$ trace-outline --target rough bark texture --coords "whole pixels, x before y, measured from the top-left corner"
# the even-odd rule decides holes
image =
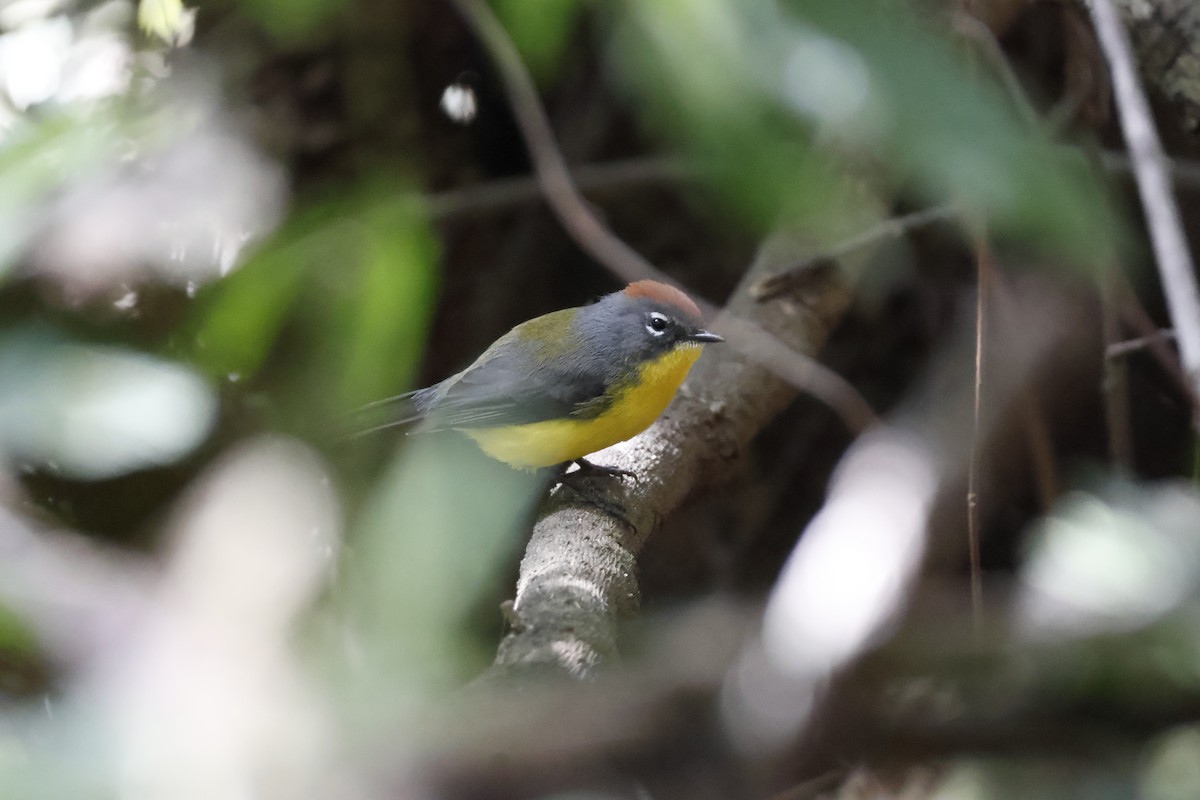
[[[635,556],[659,524],[697,488],[717,482],[727,475],[751,438],[792,400],[797,390],[736,346],[710,347],[665,415],[646,433],[594,456],[595,462],[634,471],[638,479],[588,476],[557,487],[543,506],[522,562],[515,601],[510,613],[513,629],[500,645],[493,676],[544,670],[584,678],[616,654],[617,620],[638,608],[639,594]],[[820,250],[812,241],[791,234],[777,237],[765,244],[727,306],[716,330],[737,328],[736,319],[752,320],[797,352],[811,356],[817,353],[849,305],[853,269],[826,270],[802,291],[762,304],[752,299],[750,289],[761,278],[804,260]],[[879,218],[871,213],[851,224],[866,228]],[[859,252],[852,263],[863,263],[867,254]]]
[[[1142,75],[1155,89],[1178,107],[1186,129],[1194,133],[1200,132],[1200,5],[1193,0],[1117,0],[1117,4],[1130,30]]]

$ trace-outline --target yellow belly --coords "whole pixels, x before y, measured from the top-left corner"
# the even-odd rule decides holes
[[[592,419],[560,419],[522,425],[494,428],[460,429],[488,455],[518,468],[530,469],[550,466],[574,460],[635,436],[653,423],[667,407],[702,350],[698,345],[682,345],[640,369],[637,378],[604,413]]]

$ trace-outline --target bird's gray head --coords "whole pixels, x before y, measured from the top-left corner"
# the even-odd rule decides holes
[[[606,296],[595,304],[582,309],[579,319],[585,341],[602,351],[604,362],[627,370],[682,346],[698,346],[704,343],[724,341],[721,337],[704,329],[699,308],[685,293],[669,285],[644,279],[631,284],[621,291]]]

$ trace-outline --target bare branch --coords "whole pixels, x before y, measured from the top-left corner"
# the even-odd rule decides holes
[[[752,295],[758,302],[766,302],[803,287],[817,269],[861,249],[879,244],[884,239],[900,238],[920,228],[954,218],[956,212],[951,205],[942,205],[887,219],[863,232],[835,245],[824,252],[762,279],[751,290]]]
[[[484,44],[495,61],[510,99],[515,117],[527,143],[538,183],[552,210],[579,245],[597,261],[628,282],[649,278],[661,279],[658,270],[602,224],[582,199],[556,141],[552,128],[540,102],[535,85],[524,64],[516,47],[490,8],[481,0],[453,0],[461,14]]]
[[[1175,336],[1174,331],[1166,328],[1152,334],[1122,341],[1115,341],[1106,347],[1106,357],[1110,359],[1116,359],[1147,348],[1155,343],[1174,340]]]
[[[982,410],[984,390],[984,369],[988,338],[987,334],[989,321],[988,304],[995,269],[989,245],[984,236],[980,234],[975,244],[977,267],[973,410],[973,424],[971,442],[971,454],[968,472],[967,506],[968,528],[967,533],[973,618],[978,626],[981,617],[983,602],[980,545],[979,489],[982,462]]]
[[[1133,290],[1128,281],[1121,277],[1117,290],[1121,293],[1118,308],[1120,319],[1127,328],[1139,334],[1145,340],[1145,346],[1164,372],[1169,377],[1179,390],[1184,399],[1193,407],[1194,413],[1200,413],[1200,397],[1182,369],[1177,351],[1170,343],[1174,338],[1173,330],[1169,340],[1159,336],[1160,330]]]
[[[1175,158],[1167,158],[1165,162],[1174,186],[1178,189],[1195,189],[1200,188],[1200,162],[1191,159]],[[1104,150],[1099,152],[1100,163],[1107,171],[1131,175],[1135,174],[1135,165],[1129,155],[1123,152]]]
[[[1130,419],[1128,368],[1124,360],[1114,357],[1112,353],[1121,335],[1121,329],[1118,307],[1120,286],[1114,274],[1107,274],[1103,277],[1102,294],[1102,326],[1105,345],[1103,391],[1108,440],[1109,457],[1114,465],[1127,470],[1133,467],[1133,437]],[[1115,269],[1110,269],[1109,273],[1115,273]]]
[[[424,200],[431,219],[440,220],[449,219],[468,214],[481,213],[507,208],[513,205],[538,201],[544,196],[536,175],[527,175],[458,188],[431,195]],[[572,179],[578,190],[589,193],[683,180],[694,174],[681,160],[666,157],[650,156],[602,163],[583,165],[571,169]]]

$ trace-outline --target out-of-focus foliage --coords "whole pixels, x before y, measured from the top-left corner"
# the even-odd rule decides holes
[[[482,456],[471,444],[441,435],[418,436],[378,483],[366,506],[349,565],[346,599],[351,618],[362,633],[367,682],[355,690],[374,702],[389,694],[388,687],[370,683],[379,679],[400,689],[399,698],[411,703],[405,692],[433,686],[447,690],[470,675],[459,672],[466,667],[480,668],[490,655],[472,651],[461,635],[466,616],[479,601],[481,591],[491,586],[521,534],[520,528],[545,482],[540,476],[508,469]],[[469,488],[470,501],[462,500]]]
[[[1194,797],[1197,789],[1200,785],[1200,729],[1193,725],[1176,728],[1162,735],[1147,748],[1146,761],[1139,780],[1138,796],[1147,800],[1187,800]]]
[[[931,796],[932,800],[1000,800],[1017,797],[1033,800],[1084,800],[1129,797],[1133,790],[1132,777],[1118,766],[1087,771],[1080,770],[1071,764],[1051,761],[1030,763],[1017,759],[996,759],[969,761],[952,766],[950,772]]]
[[[244,10],[275,36],[284,41],[302,41],[315,35],[320,35],[322,26],[333,22],[346,3],[342,0],[247,0],[243,5]]]
[[[216,376],[254,377],[289,317],[299,314],[324,333],[325,341],[315,341],[305,358],[321,361],[310,366],[333,378],[319,404],[341,411],[398,390],[408,379],[419,360],[434,296],[434,242],[415,202],[393,189],[368,188],[347,199],[325,201],[298,215],[234,275],[214,287],[202,304],[194,337],[194,359]]]
[[[35,634],[18,614],[0,604],[0,653],[29,655],[37,652],[38,647]]]
[[[1045,519],[1033,536],[1029,559],[1023,574],[1025,591],[1019,612],[1022,623],[1033,635],[1058,637],[1143,627],[1188,602],[1200,601],[1200,539],[1196,536],[1200,517],[1200,501],[1191,487],[1182,486],[1145,490],[1130,485],[1114,485],[1103,498],[1085,494],[1068,497],[1054,514]]]
[[[572,35],[579,20],[581,7],[579,0],[545,0],[535,3],[529,3],[522,0],[497,0],[495,4],[497,14],[514,40],[527,66],[536,78],[548,78],[554,74],[562,58],[572,44]]]
[[[0,177],[4,190],[0,195],[0,270],[6,271],[30,243],[42,220],[41,210],[56,188],[68,179],[75,180],[90,175],[118,156],[117,127],[103,115],[97,115],[88,120],[65,116],[39,123],[20,122],[6,134],[0,157]]]
[[[28,331],[0,335],[0,451],[56,472],[81,478],[99,478],[168,463],[189,452],[209,431],[215,416],[215,398],[206,382],[186,367],[125,350],[80,345]]]
[[[0,270],[21,253],[31,254],[34,268],[54,275],[76,293],[94,294],[151,271],[177,284],[209,280],[231,270],[243,245],[275,225],[281,213],[283,182],[278,169],[232,131],[213,105],[202,75],[161,86],[156,93],[125,105],[52,114],[43,120],[21,120],[7,133],[0,159],[0,234]]]
[[[35,615],[23,604],[43,586],[0,586],[0,661],[52,672],[47,692],[20,694],[0,681],[0,797],[392,797],[408,789],[403,768],[448,694],[487,664],[496,644],[495,584],[507,580],[542,479],[492,463],[461,437],[420,435],[347,442],[342,421],[359,404],[411,388],[427,349],[438,287],[445,281],[469,296],[439,324],[439,358],[460,359],[462,341],[499,336],[478,309],[528,292],[535,276],[567,286],[592,266],[573,253],[551,280],[528,263],[542,257],[542,224],[500,222],[476,239],[439,241],[470,213],[434,229],[410,175],[469,191],[527,157],[493,109],[504,97],[482,97],[474,127],[451,127],[434,110],[444,84],[472,68],[478,46],[446,4],[265,0],[204,6],[191,43],[194,9],[175,0],[73,4],[24,0],[0,4],[0,302],[13,316],[0,331],[0,555],[54,589]],[[761,229],[801,217],[835,241],[858,231],[863,198],[954,204],[965,218],[1032,251],[1084,263],[1109,261],[1119,233],[1097,180],[1025,122],[982,63],[938,21],[897,2],[636,0],[613,6],[566,0],[496,0],[493,5],[551,100],[563,68],[610,67],[584,83],[606,106],[568,96],[554,123],[583,107],[605,121],[603,152],[673,147],[693,156],[704,186],[726,204],[706,225]],[[1036,527],[1012,608],[1012,640],[1024,667],[988,684],[986,711],[1004,714],[1031,696],[1134,705],[1164,689],[1196,692],[1200,566],[1195,488],[1118,485],[1072,496]],[[881,505],[880,487],[825,508],[825,522],[861,526],[888,546],[844,547],[801,577],[790,610],[766,628],[788,646],[794,672],[808,678],[860,657],[891,635],[925,551],[925,521],[937,487],[920,462],[900,458],[893,503]],[[1150,744],[1140,765],[1079,775],[986,758],[950,764],[936,797],[1036,797],[1136,783],[1148,799],[1184,797],[1197,785],[1195,730],[1186,727]],[[26,543],[69,522],[100,538],[116,527],[140,527],[139,569],[105,577],[88,571],[107,560],[85,553],[75,573],[22,562],[3,534],[19,527]],[[814,706],[789,683],[747,687],[782,740]],[[57,632],[77,627],[108,580],[134,595],[69,651],[36,626],[65,617]],[[763,497],[789,493],[748,468],[746,508],[765,518]],[[688,549],[712,555],[740,516],[688,541]],[[603,735],[652,736],[657,719],[619,719]],[[557,758],[580,743],[537,721]],[[734,285],[742,265],[719,264],[716,285]],[[59,513],[58,495],[82,498],[78,513]],[[117,497],[140,506],[132,523],[119,516]],[[727,717],[702,736],[731,740]],[[457,275],[469,252],[487,269]],[[513,185],[488,185],[502,208]],[[675,220],[653,219],[670,240]]]
[[[138,281],[157,281],[189,290],[235,268],[241,247],[275,225],[281,213],[283,184],[280,170],[232,128],[209,77],[199,70],[172,76],[157,53],[134,50],[131,6],[121,0],[76,11],[53,4],[39,9],[28,3],[7,4],[0,15],[0,76],[14,113],[0,125],[0,278],[20,263],[20,277],[46,281],[73,302],[106,301],[117,315],[139,315]],[[217,411],[212,388],[189,368],[113,343],[97,346],[36,325],[6,330],[0,343],[3,377],[0,404],[0,453],[29,467],[74,478],[99,479],[171,463],[191,452],[209,433]]]
[[[978,76],[941,33],[914,22],[911,10],[880,2],[725,3],[712,0],[673,3],[628,3],[618,31],[614,63],[656,127],[693,151],[716,176],[715,185],[726,193],[734,210],[768,226],[789,215],[841,215],[852,198],[842,191],[844,175],[852,173],[870,181],[910,187],[923,201],[958,203],[969,217],[984,219],[999,232],[1024,236],[1086,265],[1108,256],[1114,245],[1110,218],[1101,193],[1080,159],[1068,159],[1037,131],[1028,130],[996,84]]]

